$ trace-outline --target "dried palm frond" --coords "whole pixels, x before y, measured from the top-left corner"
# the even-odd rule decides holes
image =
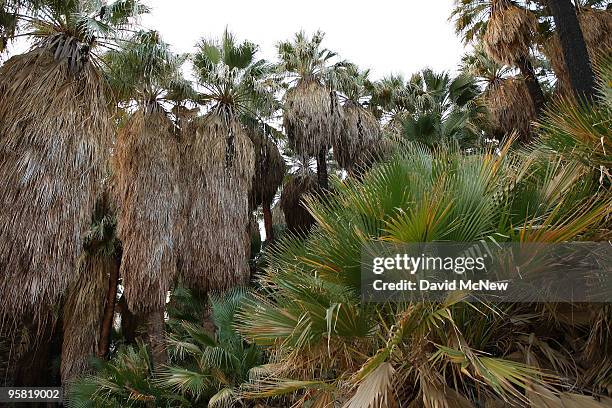
[[[328,148],[334,143],[340,132],[342,116],[340,107],[336,94],[314,80],[300,80],[297,86],[288,90],[285,96],[284,124],[289,142],[298,154],[315,156],[324,148]]]
[[[204,291],[215,290],[224,290],[246,282],[249,276],[248,260],[250,241],[247,229],[249,221],[249,194],[252,184],[254,168],[254,155],[253,146],[246,132],[239,122],[214,111],[198,121],[196,131],[186,143],[183,177],[189,181],[185,195],[184,221],[181,251],[181,274],[187,285]]]
[[[612,48],[612,37],[610,34],[612,31],[612,10],[602,10],[590,8],[583,8],[579,10],[578,16],[579,22],[586,44],[595,49],[599,48],[604,49]]]
[[[83,235],[90,225],[96,197],[101,188],[111,141],[110,115],[107,108],[101,77],[91,64],[86,64],[78,74],[71,72],[68,60],[56,60],[49,50],[39,48],[22,55],[13,57],[0,68],[0,172],[2,176],[0,186],[0,314],[17,319],[26,312],[32,312],[35,320],[43,319],[44,311],[56,303],[76,277],[75,270],[83,245]]]
[[[263,203],[264,204],[271,205],[286,173],[286,167],[284,159],[275,143],[271,139],[256,132],[251,132],[249,135],[254,147],[255,161],[255,168],[250,200],[251,204],[251,208],[255,208]]]
[[[124,289],[130,310],[137,313],[144,313],[160,309],[165,305],[166,295],[176,271],[176,237],[179,212],[178,167],[178,144],[172,132],[172,124],[159,104],[136,111],[124,127],[119,131],[114,159],[116,191],[116,197],[118,208],[117,235],[122,243],[123,251],[120,273],[123,279]]]
[[[352,172],[369,166],[379,155],[379,143],[382,137],[382,132],[380,124],[371,112],[359,104],[348,100],[343,107],[342,131],[334,144],[334,156],[339,165],[347,171]]]
[[[190,108],[180,105],[175,105],[172,109],[172,113],[175,118],[175,122],[177,126],[180,131],[184,131],[191,121],[196,118],[200,111],[200,107]]]
[[[301,172],[291,176],[284,186],[281,196],[280,205],[283,212],[288,230],[293,233],[307,232],[314,223],[314,219],[307,209],[303,200],[310,194],[317,194],[320,190],[316,176],[310,172]]]
[[[531,124],[535,117],[535,109],[532,99],[529,94],[526,84],[520,78],[508,78],[502,80],[488,88],[484,95],[490,114],[490,122],[495,136],[500,136],[508,135],[514,131],[518,132],[519,135],[526,136],[530,134]]]
[[[497,62],[503,64],[514,65],[521,58],[528,55],[537,27],[538,22],[536,16],[529,11],[514,5],[508,0],[494,0],[493,3],[491,16],[488,22],[486,30],[483,37],[483,41],[485,52],[493,59]]]
[[[578,13],[578,20],[580,24],[589,55],[592,63],[596,65],[601,57],[603,57],[612,50],[612,21],[612,11],[584,8]],[[554,34],[543,45],[542,50],[549,60],[558,81],[557,85],[559,92],[563,95],[571,95],[572,90],[563,52],[558,35]]]
[[[105,296],[108,289],[109,277],[112,269],[117,267],[114,257],[101,251],[87,255],[79,267],[77,280],[69,289],[63,312],[63,338],[61,364],[61,375],[63,384],[67,384],[81,375],[86,374],[89,369],[89,359],[96,354],[100,333],[101,324],[105,303]]]
[[[61,376],[63,385],[70,383],[80,376],[87,373],[92,368],[89,363],[92,356],[100,354],[100,340],[108,342],[105,336],[110,337],[110,328],[104,325],[113,323],[104,321],[110,303],[112,312],[114,308],[118,273],[117,255],[119,250],[119,243],[115,237],[116,223],[110,207],[109,194],[105,191],[97,202],[92,226],[86,236],[84,244],[85,251],[79,262],[76,281],[69,287],[63,306],[63,337],[61,361]],[[112,315],[107,317],[112,319]]]

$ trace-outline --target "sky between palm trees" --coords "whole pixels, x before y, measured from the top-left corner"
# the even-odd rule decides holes
[[[159,30],[166,41],[171,44],[176,52],[190,52],[200,37],[218,37],[226,27],[243,39],[247,39],[260,45],[262,57],[272,60],[276,57],[275,46],[278,41],[289,39],[296,31],[303,29],[308,32],[320,29],[326,33],[325,46],[337,52],[344,58],[356,63],[361,67],[372,69],[373,78],[378,78],[390,73],[401,73],[407,76],[425,67],[430,67],[436,70],[456,70],[464,48],[448,20],[454,0],[410,0],[406,1],[390,0],[312,0],[305,2],[274,0],[227,0],[216,2],[200,0],[147,0],[153,11],[141,21],[148,28]]]

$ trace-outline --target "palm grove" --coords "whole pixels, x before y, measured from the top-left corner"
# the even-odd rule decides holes
[[[176,55],[157,33],[138,28],[138,16],[149,10],[135,0],[0,0],[0,51],[20,36],[31,39],[31,50],[4,61],[0,68],[0,368],[3,384],[21,386],[64,385],[68,406],[130,406],[489,407],[612,407],[612,309],[609,304],[472,304],[460,298],[436,303],[374,305],[359,302],[361,245],[378,241],[402,243],[438,241],[541,242],[602,241],[610,239],[610,171],[612,91],[612,12],[604,0],[457,0],[450,20],[470,47],[456,76],[425,69],[409,78],[393,75],[378,80],[324,47],[324,34],[301,32],[277,45],[277,61],[259,59],[257,46],[226,31],[217,38],[202,38],[191,55]],[[259,243],[258,217],[262,217],[267,242]],[[193,69],[193,82],[181,74],[187,65]]]

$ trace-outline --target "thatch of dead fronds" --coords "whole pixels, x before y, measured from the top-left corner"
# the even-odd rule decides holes
[[[138,314],[159,310],[165,305],[166,295],[176,271],[176,246],[177,222],[179,217],[180,199],[178,184],[178,166],[179,154],[178,143],[172,132],[172,124],[161,106],[153,105],[135,112],[124,127],[118,132],[115,156],[113,160],[117,206],[118,206],[117,235],[122,244],[123,250],[120,273],[123,280],[124,290],[130,310]]]
[[[249,221],[249,195],[252,184],[254,169],[254,151],[253,146],[245,130],[238,121],[217,111],[213,111],[200,119],[194,135],[192,133],[185,147],[182,177],[188,181],[184,195],[184,217],[181,250],[181,274],[185,283],[190,287],[205,291],[221,291],[246,282],[249,277],[248,259],[250,244],[250,239],[247,229]]]
[[[591,61],[595,65],[597,65],[599,58],[608,54],[612,51],[612,11],[583,8],[578,14],[578,18],[580,25]],[[557,78],[557,88],[561,95],[571,95],[572,90],[563,52],[558,35],[554,34],[543,45],[542,50],[547,57]]]
[[[275,205],[272,209],[272,219],[273,225],[284,226],[286,225],[285,217],[284,214],[279,203],[279,205]]]
[[[286,92],[284,104],[284,116],[283,120],[288,139],[291,145],[298,154],[316,156],[322,149],[331,147],[338,136],[342,125],[341,121],[342,117],[341,108],[335,93],[314,80],[301,80],[297,85]]]
[[[85,64],[79,72],[70,71],[68,60],[55,60],[50,50],[36,49],[25,54],[11,58],[0,69],[0,232],[0,314],[17,319],[26,312],[32,312],[35,320],[45,315],[44,311],[54,305],[74,280],[77,261],[82,251],[83,237],[91,222],[95,201],[101,187],[111,143],[112,129],[101,77],[91,64]]]
[[[359,104],[349,100],[344,104],[343,109],[342,129],[333,147],[334,156],[340,167],[351,173],[356,170],[366,168],[372,164],[379,156],[379,143],[382,137],[382,130],[379,122],[371,112]]]
[[[114,256],[100,251],[85,257],[79,268],[77,281],[73,283],[69,289],[63,311],[63,338],[61,364],[61,372],[62,384],[67,384],[78,377],[88,372],[91,368],[89,363],[92,356],[96,354],[100,337],[100,330],[111,269],[117,267]]]
[[[289,180],[285,184],[281,195],[280,206],[283,212],[288,231],[295,233],[300,233],[307,232],[314,223],[314,219],[305,206],[304,200],[308,195],[320,193],[320,189],[317,180],[316,175],[310,172],[300,172],[290,176]]]
[[[494,60],[500,64],[515,65],[519,59],[528,55],[535,34],[537,30],[538,21],[535,15],[529,11],[511,4],[509,0],[494,0],[493,3],[491,16],[488,22],[483,38],[485,52]]]
[[[286,171],[286,165],[284,159],[275,143],[269,138],[257,132],[250,132],[249,134],[254,147],[255,161],[255,167],[250,200],[251,208],[255,208],[262,204],[271,205],[277,192],[283,181]]]
[[[490,114],[490,120],[494,135],[504,136],[516,131],[521,137],[526,137],[530,134],[532,122],[536,118],[534,105],[524,81],[518,78],[508,78],[502,80],[488,88],[484,95]]]
[[[180,105],[175,105],[172,109],[172,113],[175,118],[175,122],[180,132],[184,132],[189,125],[198,115],[200,111],[200,107],[190,108]]]

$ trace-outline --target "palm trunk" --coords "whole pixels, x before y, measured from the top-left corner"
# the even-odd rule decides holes
[[[318,183],[320,187],[323,191],[327,191],[329,188],[327,165],[327,148],[322,148],[317,156],[317,175]]]
[[[587,48],[574,6],[571,0],[549,0],[548,5],[553,16],[563,52],[567,70],[570,78],[570,82],[576,96],[591,101],[594,97],[596,92],[595,79]]]
[[[115,307],[120,264],[120,257],[117,256],[110,274],[109,277],[109,284],[105,302],[105,307],[101,326],[99,343],[98,348],[98,357],[103,358],[107,357],[109,353],[113,322],[114,320]]]
[[[150,312],[147,316],[147,342],[151,355],[154,372],[158,372],[168,361],[165,339],[164,340],[165,332],[164,310],[157,310]]]
[[[216,332],[216,326],[214,322],[212,311],[212,309],[210,303],[208,302],[205,307],[204,310],[202,324],[207,333],[208,333],[214,336]]]
[[[269,203],[264,203],[262,204],[264,224],[266,236],[266,242],[271,243],[274,238],[273,223],[272,219],[271,204]]]
[[[536,75],[535,70],[528,56],[524,56],[517,61],[517,65],[519,68],[524,79],[535,108],[536,117],[538,118],[544,107],[545,101],[543,92]]]
[[[138,323],[140,319],[134,314],[129,310],[125,296],[123,294],[117,303],[117,307],[119,312],[121,316],[121,333],[123,338],[127,344],[135,344],[137,335]]]

